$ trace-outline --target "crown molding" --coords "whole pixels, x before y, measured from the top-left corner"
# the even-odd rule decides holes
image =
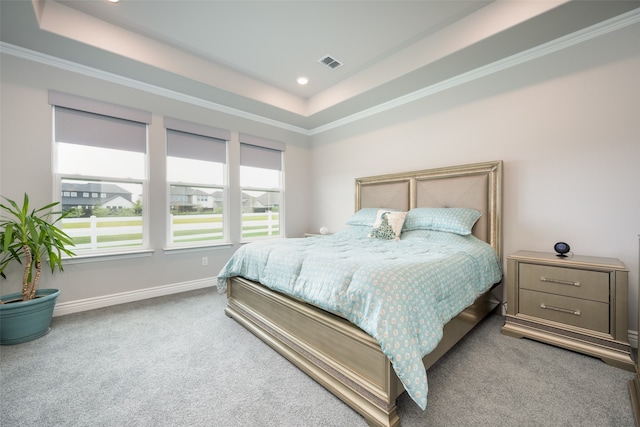
[[[168,89],[141,81],[80,64],[53,56],[0,41],[0,53],[4,53],[27,60],[39,63],[59,69],[113,83],[171,99],[183,102],[208,109],[276,127],[302,134],[309,135],[309,130],[279,121],[230,107],[176,91]]]
[[[498,72],[550,54],[640,22],[640,9],[636,9],[626,13],[538,46],[453,77],[402,96],[319,127],[310,130],[311,135],[319,134],[345,125],[404,105],[429,96]]]
[[[432,95],[542,57],[640,22],[640,7],[610,19],[533,48],[450,78],[345,117],[311,129],[307,129],[263,116],[223,105],[200,98],[80,64],[4,42],[0,42],[0,52],[75,73],[95,78],[204,108],[308,136],[316,135],[407,104]]]

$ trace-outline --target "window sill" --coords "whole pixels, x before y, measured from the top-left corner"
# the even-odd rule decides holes
[[[224,249],[232,247],[234,244],[226,242],[224,243],[212,244],[197,246],[172,247],[168,248],[164,248],[163,250],[166,255],[171,255],[181,253],[196,252],[214,249]]]
[[[258,242],[280,240],[286,239],[286,237],[282,236],[274,236],[272,237],[264,237],[249,239],[245,239],[238,242],[241,246],[242,245],[254,242]]]
[[[123,259],[146,257],[152,256],[154,252],[152,249],[143,250],[127,252],[121,252],[78,255],[62,259],[64,264],[77,264],[94,262],[109,261]]]

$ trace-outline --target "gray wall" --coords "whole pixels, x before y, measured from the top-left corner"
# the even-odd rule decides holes
[[[352,213],[354,204],[354,178],[365,176],[500,159],[504,161],[504,243],[505,255],[520,249],[549,251],[557,240],[568,241],[575,253],[620,258],[630,270],[630,330],[636,327],[638,288],[638,255],[637,236],[640,232],[640,71],[640,25],[636,24],[549,55],[365,119],[310,137],[262,124],[3,54],[1,60],[2,95],[0,193],[16,199],[26,190],[38,205],[50,201],[53,189],[51,166],[51,113],[46,94],[50,88],[151,111],[154,115],[150,131],[151,179],[151,241],[154,251],[149,257],[71,264],[61,274],[43,277],[44,286],[63,289],[61,303],[106,298],[116,294],[137,293],[133,298],[144,296],[144,290],[181,283],[209,284],[237,246],[166,255],[162,247],[166,221],[162,116],[166,115],[241,132],[255,134],[286,142],[286,235],[293,237],[326,225],[333,231],[344,227],[344,220]],[[231,162],[238,162],[237,141],[232,142]],[[2,280],[3,294],[17,287]],[[201,256],[209,256],[209,266],[201,267]],[[232,190],[238,177],[231,177]]]
[[[0,194],[15,200],[21,200],[23,192],[29,193],[33,207],[51,202],[53,190],[52,163],[52,114],[48,99],[48,89],[70,93],[153,112],[152,123],[149,128],[150,184],[150,242],[154,252],[149,256],[66,263],[64,273],[52,275],[47,270],[41,280],[41,288],[58,288],[62,290],[57,309],[69,303],[79,303],[81,307],[70,310],[89,308],[109,302],[120,302],[171,291],[145,291],[152,288],[178,286],[173,290],[213,285],[216,274],[239,245],[193,251],[174,251],[170,254],[163,251],[168,211],[166,200],[163,115],[169,116],[231,130],[233,134],[230,146],[230,171],[236,170],[239,159],[238,131],[286,142],[285,161],[285,212],[287,236],[301,236],[306,231],[310,208],[310,153],[307,136],[287,131],[141,91],[8,55],[2,55],[1,69],[2,87],[1,105]],[[230,175],[231,215],[239,218],[240,206],[238,173]],[[10,280],[1,280],[3,294],[18,291],[21,274],[14,268],[7,272]],[[240,236],[239,222],[235,220],[230,231],[236,243]],[[209,257],[208,266],[201,266],[203,256]]]
[[[324,224],[334,231],[341,228],[354,206],[353,180],[358,177],[493,160],[504,160],[504,256],[519,250],[553,251],[554,242],[567,241],[575,254],[620,258],[630,270],[630,329],[637,330],[638,284],[638,236],[640,230],[640,69],[640,25],[631,26],[541,58],[440,93],[393,110],[314,137],[313,160],[314,230]]]

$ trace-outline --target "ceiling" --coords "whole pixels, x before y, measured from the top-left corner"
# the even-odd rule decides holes
[[[163,1],[134,1],[124,0],[119,3],[104,1],[83,2],[64,0],[56,1],[121,27],[186,51],[278,88],[307,99],[420,39],[486,5],[489,1],[405,2],[325,2]],[[344,62],[345,66],[337,71],[321,66],[317,60],[328,54]],[[296,79],[300,74],[309,77],[311,82],[305,86],[297,85]]]
[[[48,55],[106,73],[131,79],[170,93],[177,93],[208,106],[235,114],[244,114],[305,133],[322,128],[470,72],[540,46],[640,7],[639,1],[492,1],[484,0],[434,1],[259,1],[123,0],[118,4],[104,0],[25,0],[14,2],[1,1],[3,50],[19,48]],[[319,61],[328,54],[343,65],[331,70]],[[298,76],[306,76],[310,82],[302,87],[295,81]]]

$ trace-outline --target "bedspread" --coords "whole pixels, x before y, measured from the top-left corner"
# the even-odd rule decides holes
[[[217,279],[218,291],[225,292],[228,277],[239,276],[259,282],[272,289],[300,299],[345,318],[376,339],[385,355],[389,358],[398,377],[411,397],[422,409],[426,409],[428,385],[422,358],[437,346],[443,335],[443,328],[446,323],[474,302],[479,295],[501,280],[502,274],[501,265],[493,248],[471,235],[463,236],[451,233],[420,230],[405,232],[400,240],[382,240],[367,237],[370,227],[352,227],[330,236],[259,241],[242,246],[222,269]]]

